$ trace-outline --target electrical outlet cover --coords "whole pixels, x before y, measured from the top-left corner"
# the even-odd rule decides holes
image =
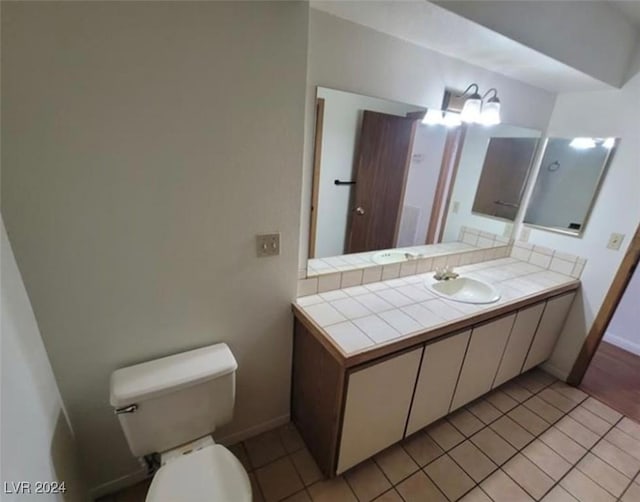
[[[608,249],[617,250],[619,250],[623,241],[625,236],[624,234],[616,233],[612,233],[609,239],[607,246]]]
[[[527,227],[523,227],[520,232],[519,239],[522,242],[527,242],[529,241],[531,229]]]

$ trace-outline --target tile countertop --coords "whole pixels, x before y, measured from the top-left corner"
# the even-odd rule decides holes
[[[425,287],[425,281],[434,282],[434,272],[379,282],[298,298],[294,304],[294,310],[300,312],[322,334],[344,359],[442,328],[459,321],[497,310],[525,299],[567,288],[576,289],[579,285],[579,280],[512,258],[503,258],[459,267],[454,270],[462,276],[479,279],[492,284],[501,292],[501,298],[496,303],[480,305],[456,302],[440,298]]]

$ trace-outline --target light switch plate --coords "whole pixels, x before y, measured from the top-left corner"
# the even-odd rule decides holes
[[[609,239],[607,246],[608,249],[617,250],[619,250],[623,241],[625,236],[624,234],[616,233],[612,233]]]
[[[527,227],[523,227],[520,232],[519,239],[522,242],[527,242],[529,241],[531,229]]]
[[[257,256],[260,257],[276,256],[280,254],[280,233],[274,233],[272,234],[261,234],[256,236],[256,248]]]

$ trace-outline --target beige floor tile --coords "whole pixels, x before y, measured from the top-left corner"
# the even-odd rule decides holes
[[[248,455],[243,443],[238,443],[233,445],[228,448],[240,461],[247,472],[251,472],[252,468]]]
[[[555,378],[542,371],[534,369],[527,372],[514,379],[514,382],[533,393],[537,393],[555,381]]]
[[[640,472],[640,460],[633,457],[607,440],[606,439],[602,439],[595,445],[591,451],[600,458],[614,467],[619,471],[631,479]]]
[[[553,384],[549,387],[557,392],[576,403],[580,403],[585,400],[589,396],[585,392],[573,386],[567,384],[564,382],[558,381]]]
[[[554,427],[552,427],[541,435],[539,439],[570,463],[574,464],[586,453],[586,449],[574,441],[559,430]]]
[[[460,502],[492,502],[490,497],[479,487],[476,487],[470,492],[461,499],[460,498]]]
[[[563,488],[559,485],[557,485],[541,500],[544,502],[579,502]]]
[[[402,447],[396,444],[379,453],[374,457],[376,462],[390,481],[394,485],[419,469],[418,465]]]
[[[485,428],[472,436],[471,441],[486,455],[495,463],[499,466],[505,462],[517,452],[511,445],[492,430],[488,428]]]
[[[344,479],[342,476],[318,482],[312,485],[307,489],[311,498],[315,502],[357,502],[357,499]]]
[[[285,455],[285,451],[277,431],[273,430],[249,439],[244,442],[245,447],[252,465],[255,468],[260,467]]]
[[[266,502],[278,501],[303,489],[304,486],[294,466],[289,457],[282,458],[257,469],[256,468],[255,474],[263,494]]]
[[[503,416],[491,424],[490,427],[504,439],[506,440],[517,449],[521,449],[534,439],[534,436],[507,416]]]
[[[310,496],[306,490],[304,490],[299,492],[284,499],[283,498],[283,502],[311,502],[312,500]]]
[[[249,475],[252,491],[252,498],[253,502],[264,502],[264,498],[262,492],[255,475],[252,471]]]
[[[420,431],[405,439],[402,443],[403,447],[420,467],[424,466],[444,453],[444,452],[431,437],[422,431]]]
[[[306,448],[301,449],[291,455],[291,459],[305,486],[308,486],[322,479],[323,476],[319,468],[310,453]]]
[[[483,482],[480,486],[491,498],[495,502],[528,502],[533,500],[529,495],[501,470],[498,470]]]
[[[600,436],[604,435],[611,427],[609,423],[593,413],[583,406],[581,405],[576,408],[569,413],[569,416]]]
[[[627,417],[624,417],[617,425],[617,427],[637,440],[640,440],[640,424],[634,421]]]
[[[551,388],[547,388],[537,394],[537,398],[538,397],[562,411],[566,413],[572,410],[577,404],[572,400],[566,397],[559,393],[555,390]]]
[[[541,399],[537,396],[534,396],[522,404],[538,415],[546,421],[551,424],[555,423],[564,415],[563,412]]]
[[[472,478],[477,482],[481,481],[498,468],[482,451],[469,440],[467,440],[450,451],[449,454],[465,471]]]
[[[345,478],[356,495],[359,501],[370,501],[381,495],[392,487],[388,480],[378,466],[371,459],[364,462],[344,473]]]
[[[469,437],[484,427],[484,423],[481,421],[473,414],[464,408],[461,408],[447,417],[447,420],[457,428],[464,436]]]
[[[601,418],[613,425],[622,417],[622,414],[614,410],[608,406],[599,401],[592,397],[590,397],[581,404],[586,408],[593,413],[597,415]]]
[[[488,402],[483,399],[480,399],[473,402],[466,406],[466,408],[484,423],[488,424],[501,416],[502,414],[500,411]]]
[[[560,481],[560,485],[575,498],[581,502],[614,502],[615,498],[607,492],[596,483],[577,469],[573,469]]]
[[[586,427],[569,416],[565,416],[555,424],[555,427],[563,432],[575,441],[588,449],[590,448],[599,440],[600,436],[588,429]]]
[[[475,482],[447,455],[443,455],[424,468],[424,471],[449,500],[456,500],[469,491],[475,486]]]
[[[604,436],[607,440],[640,461],[640,442],[616,427],[615,427]]]
[[[283,445],[285,449],[288,453],[292,453],[305,447],[305,445],[297,429],[294,424],[288,423],[278,429],[279,434]]]
[[[627,489],[620,500],[623,502],[636,502],[640,501],[640,485],[636,484],[637,483],[632,483]]]
[[[447,502],[447,498],[442,494],[431,480],[427,476],[424,472],[419,471],[395,487],[400,494],[405,502]]]
[[[517,384],[516,382],[511,381],[506,383],[499,387],[499,389],[510,397],[514,399],[520,403],[530,398],[534,394],[527,389]]]
[[[587,453],[587,455],[577,464],[577,468],[586,475],[596,482],[610,493],[616,497],[620,497],[630,482],[631,480],[610,465],[591,453]]]
[[[523,455],[533,462],[542,470],[553,479],[557,481],[571,469],[572,465],[542,441],[537,439],[522,451]]]
[[[458,430],[445,420],[440,420],[426,429],[426,431],[433,440],[445,451],[447,451],[463,441],[465,438]]]
[[[526,457],[519,453],[503,466],[503,470],[520,486],[535,499],[538,500],[554,485],[554,480],[546,474],[531,461]]]
[[[403,500],[399,493],[394,489],[391,489],[383,494],[374,501],[379,502],[403,502]]]
[[[507,415],[513,420],[536,437],[550,427],[550,424],[528,408],[523,405],[519,405],[519,406],[510,411]]]
[[[492,392],[485,396],[485,399],[496,408],[503,413],[505,413],[516,407],[518,405],[518,401],[517,401],[505,393],[498,389]]]

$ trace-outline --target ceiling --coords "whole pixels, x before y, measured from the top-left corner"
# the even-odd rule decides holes
[[[596,90],[612,88],[602,81],[486,27],[424,0],[393,0],[371,1],[344,0],[339,1],[311,0],[311,7],[421,46],[504,75],[537,87],[554,92],[563,92],[581,90]],[[617,8],[629,9],[640,16],[640,1],[634,2],[614,2]]]
[[[640,0],[636,0],[616,1],[611,0],[610,3],[614,5],[618,9],[624,13],[636,26],[640,27]]]

